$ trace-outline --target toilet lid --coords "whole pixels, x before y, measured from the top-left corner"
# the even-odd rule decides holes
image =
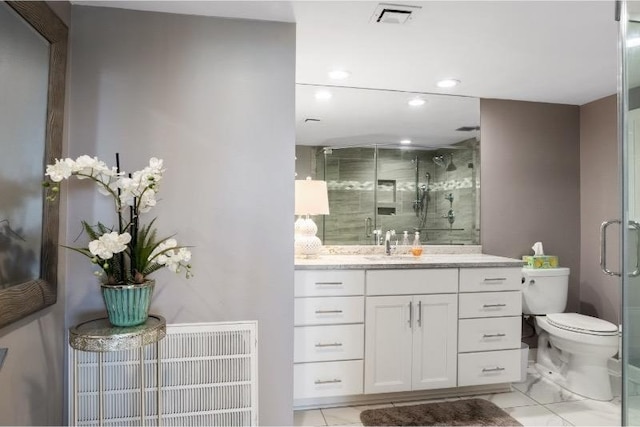
[[[548,323],[559,328],[576,332],[594,335],[618,335],[618,327],[615,325],[607,321],[593,317],[575,313],[556,313],[554,314],[549,314],[546,316]]]

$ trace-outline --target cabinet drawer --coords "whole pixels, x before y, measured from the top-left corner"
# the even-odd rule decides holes
[[[368,296],[377,295],[410,295],[421,294],[454,293],[458,293],[458,269],[413,269],[409,270],[398,270],[366,271],[366,293]]]
[[[463,319],[459,320],[459,331],[458,352],[467,352],[510,349],[517,349],[520,347],[521,335],[521,316],[513,317],[506,317],[475,319]]]
[[[294,367],[294,399],[363,394],[363,360],[356,361],[328,362],[295,364]]]
[[[477,353],[464,353],[458,355],[458,386],[466,386],[488,384],[513,382],[520,380],[520,350],[504,350],[502,351],[492,351]]]
[[[298,298],[294,299],[294,326],[349,323],[362,323],[364,320],[364,297],[331,297],[309,298]]]
[[[476,268],[460,269],[460,292],[484,292],[518,290],[522,289],[521,281],[522,277],[521,266],[514,268]]]
[[[459,318],[499,317],[508,316],[520,316],[522,312],[522,299],[520,290],[515,292],[488,292],[459,294]]]
[[[354,325],[316,326],[294,327],[294,363],[305,362],[334,361],[340,360],[362,359],[364,351],[364,324],[358,324]]]
[[[294,273],[294,297],[317,296],[331,296],[360,295],[364,295],[364,271],[360,270],[352,271],[343,270],[333,271],[299,270]]]

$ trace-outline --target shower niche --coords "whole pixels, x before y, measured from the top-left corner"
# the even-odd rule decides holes
[[[308,157],[312,158],[312,175],[327,182],[330,210],[330,214],[316,219],[319,228],[318,235],[325,245],[357,245],[380,244],[380,239],[387,230],[394,230],[400,240],[405,230],[411,235],[419,230],[422,244],[449,245],[479,244],[479,192],[480,188],[479,171],[479,141],[474,137],[441,149],[390,147],[376,145],[344,148],[298,147],[298,150],[310,150]]]

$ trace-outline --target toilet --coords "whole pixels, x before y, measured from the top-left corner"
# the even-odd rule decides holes
[[[618,327],[610,322],[593,317],[575,313],[563,313],[567,303],[569,268],[532,269],[522,268],[523,288],[522,293],[523,313],[535,316],[536,331],[539,335],[536,365],[536,370],[565,389],[591,399],[606,401],[613,398],[607,365],[607,361],[618,352]]]

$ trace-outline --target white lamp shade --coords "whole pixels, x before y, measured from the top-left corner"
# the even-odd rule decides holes
[[[328,194],[326,181],[306,179],[308,180],[295,180],[295,215],[325,215],[329,214]]]

